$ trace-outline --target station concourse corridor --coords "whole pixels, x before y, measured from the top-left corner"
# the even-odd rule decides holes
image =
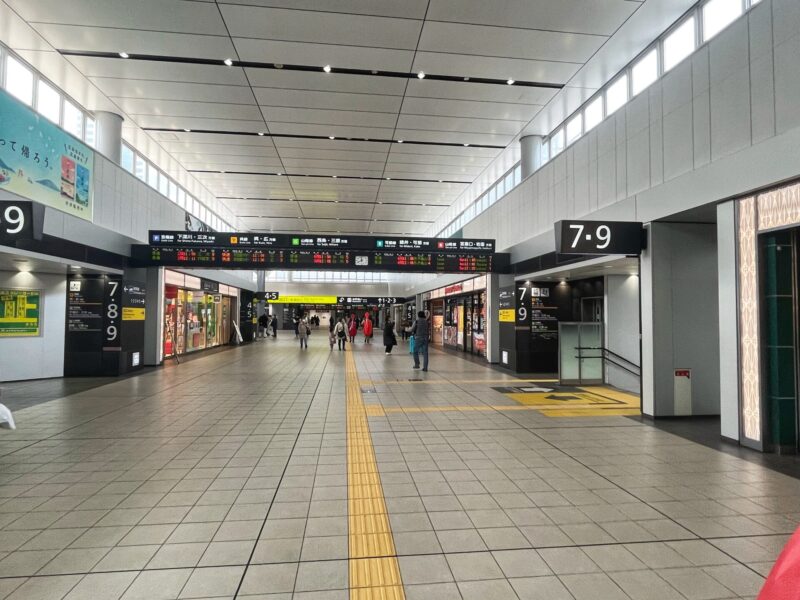
[[[386,357],[379,345],[349,344],[346,352],[330,351],[325,336],[313,333],[308,351],[300,351],[290,334],[154,370],[69,395],[28,401],[16,413],[19,429],[0,435],[0,598],[12,600],[351,599],[687,600],[753,598],[800,516],[800,481],[758,465],[686,440],[624,416],[552,417],[519,403],[493,388],[520,384],[520,380],[446,352],[432,351],[429,373],[413,372],[406,345]]]

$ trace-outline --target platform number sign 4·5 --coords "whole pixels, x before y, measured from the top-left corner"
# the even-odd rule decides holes
[[[564,254],[611,255],[639,255],[644,246],[644,241],[642,224],[637,222],[583,221],[560,221],[555,224],[556,248],[557,252]]]

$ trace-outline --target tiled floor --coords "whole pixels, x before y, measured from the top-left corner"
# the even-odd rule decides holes
[[[369,598],[369,587],[350,592],[348,501],[348,400],[345,353],[329,350],[326,338],[312,335],[310,350],[301,352],[288,335],[89,389],[16,411],[18,431],[0,430],[0,597],[16,600],[162,600],[198,598],[267,600]],[[409,599],[642,600],[753,598],[782,545],[800,521],[800,481],[624,417],[553,418],[523,407],[491,388],[511,384],[512,378],[447,353],[432,353],[430,373],[414,371],[403,346],[386,358],[380,346],[354,345],[358,382],[349,388],[360,394],[372,434],[361,440],[374,454],[404,596]]]

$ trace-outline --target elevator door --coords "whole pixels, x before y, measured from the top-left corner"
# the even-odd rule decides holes
[[[581,299],[581,322],[603,322],[603,297],[585,297]]]

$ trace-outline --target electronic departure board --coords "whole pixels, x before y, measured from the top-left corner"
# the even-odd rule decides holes
[[[367,268],[379,271],[430,272],[449,273],[469,273],[502,272],[507,270],[509,265],[509,254],[479,253],[474,252],[374,251],[266,249],[231,247],[154,246],[134,245],[132,249],[133,262],[139,266],[151,266],[244,269],[282,269],[309,270],[318,269],[347,270],[359,268]]]
[[[487,253],[496,251],[494,240],[484,239],[446,239],[415,237],[400,238],[368,236],[294,234],[268,234],[244,232],[199,232],[150,230],[149,237],[151,246],[188,248],[193,247],[222,247],[331,250],[413,251]]]

